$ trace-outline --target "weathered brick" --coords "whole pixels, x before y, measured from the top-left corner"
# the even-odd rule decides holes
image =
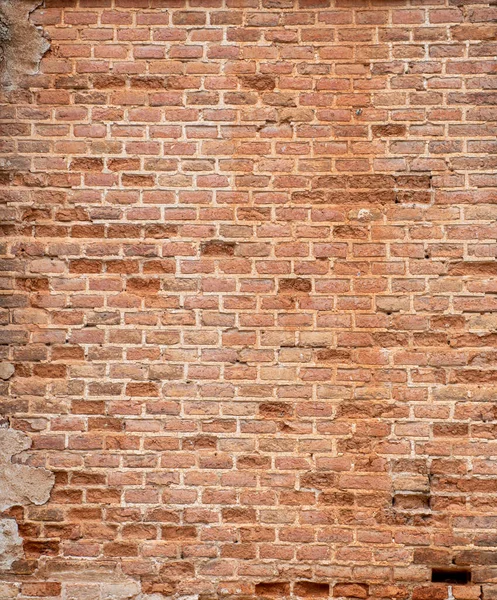
[[[48,0],[28,17],[45,32],[52,45],[38,69],[1,93],[2,212],[0,338],[2,356],[1,405],[6,425],[28,432],[33,444],[15,463],[47,468],[57,475],[48,505],[9,508],[8,518],[16,518],[26,554],[5,569],[0,556],[0,596],[84,599],[162,595],[172,598],[392,598],[414,600],[451,598],[447,584],[431,583],[430,568],[456,566],[473,570],[473,584],[451,586],[455,600],[494,599],[497,522],[491,515],[495,488],[495,431],[497,267],[496,186],[495,6],[485,0],[420,2],[373,0]],[[0,69],[8,68],[11,55],[0,39],[5,58]]]

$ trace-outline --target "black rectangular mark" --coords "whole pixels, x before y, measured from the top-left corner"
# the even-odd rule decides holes
[[[437,583],[460,584],[467,584],[471,582],[471,570],[463,568],[432,568],[432,582]]]

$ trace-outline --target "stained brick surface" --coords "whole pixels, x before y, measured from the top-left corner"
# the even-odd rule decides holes
[[[22,460],[57,474],[49,503],[10,508],[24,540],[24,558],[0,575],[0,598],[85,600],[181,598],[357,598],[490,600],[497,597],[496,295],[497,8],[479,0],[47,0],[31,17],[52,40],[38,72],[1,96],[2,275],[1,358],[15,365],[15,374],[2,383],[2,411],[10,426],[28,433],[34,444]],[[472,568],[472,585],[431,584],[431,566]]]

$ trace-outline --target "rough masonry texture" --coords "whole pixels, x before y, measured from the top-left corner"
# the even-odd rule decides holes
[[[22,77],[28,74],[34,74],[38,72],[39,64],[42,57],[48,49],[49,45],[39,28],[35,26],[29,17],[34,10],[42,4],[42,0],[0,0],[0,83],[3,88],[14,88]]]
[[[54,475],[46,469],[12,463],[12,457],[31,447],[31,439],[23,432],[4,428],[0,428],[0,511],[4,511],[9,507],[32,503],[39,505],[44,504],[48,499],[54,483]],[[16,521],[11,518],[4,519],[0,518],[0,570],[10,569],[15,561],[22,556],[22,540],[18,534],[18,527]]]
[[[0,387],[4,460],[0,461],[0,497],[8,496],[0,516],[0,600],[223,600],[288,599],[497,600],[497,59],[497,6],[484,0],[46,0],[42,3],[3,1],[0,34],[3,51],[0,149],[2,216]],[[472,574],[469,584],[432,583],[432,568]],[[26,469],[42,484],[18,489]],[[33,34],[13,52],[15,30]]]

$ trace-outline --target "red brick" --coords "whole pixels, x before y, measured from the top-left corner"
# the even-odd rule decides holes
[[[14,373],[1,380],[5,423],[30,435],[32,446],[12,462],[53,470],[57,481],[46,506],[25,505],[6,509],[17,519],[26,555],[0,576],[0,596],[49,597],[64,595],[104,597],[117,572],[132,578],[143,594],[202,598],[392,598],[414,600],[449,597],[447,584],[430,584],[431,567],[458,564],[472,569],[474,584],[451,588],[455,599],[493,598],[497,524],[490,515],[494,492],[495,382],[497,239],[496,183],[495,7],[485,3],[336,0],[48,0],[30,15],[52,45],[38,71],[2,92],[2,229],[1,362],[14,364]]]

